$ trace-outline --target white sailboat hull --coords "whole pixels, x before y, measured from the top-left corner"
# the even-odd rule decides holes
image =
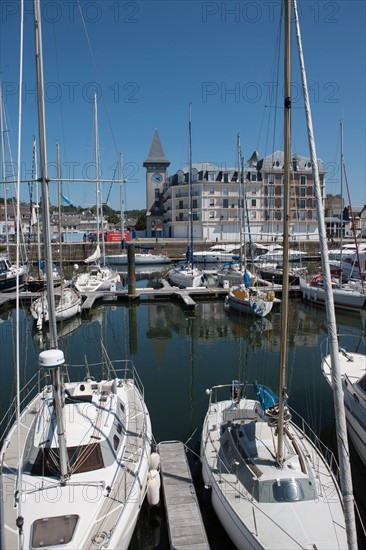
[[[56,322],[59,322],[70,319],[81,312],[81,298],[75,290],[71,288],[56,288],[55,291],[56,300],[58,298],[55,308],[56,318]],[[41,328],[43,323],[49,323],[49,315],[48,302],[46,294],[43,294],[33,302],[30,308],[31,313],[33,317],[37,322],[37,327]]]
[[[204,275],[202,271],[197,268],[184,268],[174,267],[169,271],[168,276],[169,281],[171,285],[176,286],[180,288],[197,288],[204,285]]]
[[[66,384],[67,395],[65,407],[66,431],[70,460],[74,460],[73,466],[75,470],[64,486],[60,484],[57,477],[47,472],[41,476],[42,464],[36,462],[42,446],[37,446],[37,432],[51,434],[54,420],[50,417],[53,397],[49,387],[37,396],[23,412],[21,418],[21,440],[26,453],[22,471],[22,509],[24,546],[20,542],[15,522],[19,512],[14,493],[17,488],[17,424],[13,426],[4,443],[1,453],[1,490],[3,495],[1,521],[1,547],[9,549],[58,546],[62,547],[84,549],[103,547],[103,542],[111,549],[128,549],[146,492],[152,437],[150,418],[141,394],[132,379],[115,379],[98,382],[88,381]],[[86,400],[69,404],[70,396],[89,394],[93,394],[91,401]],[[85,446],[84,457],[75,458],[79,444]],[[76,467],[79,459],[79,472]],[[64,538],[65,546],[60,542]],[[70,527],[74,520],[76,525]],[[46,461],[46,469],[50,467]]]
[[[333,294],[334,305],[336,309],[350,311],[360,311],[366,308],[366,293],[364,289],[360,289],[357,285],[353,286],[344,286],[341,288],[334,287],[332,290]],[[313,285],[300,278],[300,290],[304,300],[313,303],[323,306],[325,306],[326,300],[326,294],[324,288],[321,286]]]
[[[169,257],[163,254],[135,253],[135,265],[156,265],[172,263]],[[119,255],[110,255],[106,256],[106,263],[114,265],[128,265],[128,259],[127,254],[121,254]]]
[[[345,410],[348,434],[364,465],[366,466],[366,356],[360,353],[346,352],[345,353],[341,350],[339,354],[339,360],[344,398]],[[323,358],[321,367],[324,375],[332,388],[331,367],[331,357],[328,355]]]
[[[334,549],[347,548],[347,544],[340,492],[330,470],[319,452],[302,431],[291,422],[288,426],[288,449],[293,448],[291,457],[285,459],[283,469],[279,468],[274,458],[274,432],[261,417],[262,411],[259,402],[243,398],[238,404],[236,400],[218,401],[211,403],[204,422],[201,445],[202,476],[206,486],[212,490],[212,504],[221,523],[237,548],[249,548],[277,550],[300,548]]]
[[[97,266],[90,271],[83,273],[77,277],[75,283],[75,287],[80,293],[100,291],[109,291],[115,285],[120,282],[120,278],[119,274],[115,271],[106,266]]]

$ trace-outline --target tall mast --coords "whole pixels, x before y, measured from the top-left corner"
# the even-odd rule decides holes
[[[6,245],[7,257],[9,258],[9,246],[8,223],[7,200],[6,174],[5,167],[5,146],[4,133],[5,131],[4,126],[3,99],[2,88],[2,84],[0,87],[0,122],[1,144],[2,166],[2,177],[4,192],[4,207],[5,225]]]
[[[60,267],[61,281],[63,281],[62,272],[62,223],[61,217],[62,213],[61,202],[61,192],[62,194],[61,185],[61,171],[60,152],[60,148],[59,143],[56,144],[57,154],[57,170],[58,192],[58,222],[59,244],[59,257]]]
[[[241,169],[241,150],[240,139],[240,135],[238,132],[237,137],[237,152],[238,174],[238,181],[239,189],[238,198],[239,204],[238,202],[239,214],[239,242],[240,250],[239,254],[240,264],[240,270],[243,266],[243,219],[242,196],[242,192]]]
[[[192,184],[192,131],[191,108],[191,103],[189,103],[189,263],[193,269],[193,213]]]
[[[44,89],[42,45],[41,19],[40,0],[34,0],[35,47],[36,61],[37,91],[38,115],[38,124],[40,148],[40,167],[41,169],[40,180],[42,187],[42,214],[43,230],[44,248],[46,268],[47,296],[49,320],[50,332],[50,348],[56,350],[58,342],[57,337],[56,316],[52,268],[52,255],[49,210],[49,203],[46,144],[45,112],[44,105]],[[63,412],[61,393],[61,379],[60,368],[52,368],[51,372],[54,391],[55,408],[60,457],[60,475],[61,483],[65,483],[68,476],[68,465],[67,450],[65,436]]]
[[[341,224],[340,245],[340,262],[342,262],[343,235],[343,168],[344,164],[343,149],[343,124],[341,120],[340,125],[340,139],[341,143],[340,166],[340,184],[341,206]],[[340,269],[340,275],[339,277],[341,286],[342,282],[342,269]]]
[[[122,249],[126,248],[125,247],[124,237],[125,229],[124,215],[125,205],[125,192],[123,172],[123,155],[121,152],[120,154],[119,170],[120,188],[120,212],[121,220],[120,218],[121,239]]]
[[[279,399],[279,411],[278,432],[277,461],[281,466],[284,459],[284,408],[286,400],[286,380],[287,376],[288,334],[289,270],[288,266],[289,250],[289,198],[291,170],[291,0],[285,0],[285,9],[284,74],[284,176],[283,221],[283,278],[281,312],[281,329],[280,362]]]
[[[314,191],[317,208],[320,246],[325,296],[326,314],[328,329],[328,336],[330,347],[331,369],[338,451],[338,458],[340,469],[340,481],[343,503],[347,536],[348,548],[352,550],[357,548],[357,537],[355,524],[354,501],[347,433],[343,391],[342,385],[336,320],[333,295],[331,284],[331,279],[324,213],[320,183],[311,111],[303,53],[297,7],[297,1],[294,0],[294,8],[298,48],[299,54],[308,136],[314,184]]]
[[[100,181],[99,154],[99,145],[98,124],[97,101],[96,93],[94,93],[94,119],[95,141],[95,167],[96,175],[95,173],[96,181],[96,208],[97,230],[97,247],[101,246],[100,245],[100,240],[99,236],[100,232],[100,185],[99,179]]]

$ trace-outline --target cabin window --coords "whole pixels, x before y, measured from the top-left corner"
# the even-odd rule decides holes
[[[300,484],[295,480],[286,480],[280,481],[273,483],[273,494],[275,501],[280,502],[291,502],[300,501],[304,499],[304,493],[302,488]]]
[[[114,450],[117,450],[119,445],[120,440],[118,436],[114,434],[113,441]]]
[[[69,515],[52,517],[35,520],[32,526],[32,548],[42,548],[52,546],[68,544],[72,539],[80,516],[73,514],[75,515]]]
[[[122,430],[122,425],[119,423],[118,422],[117,429],[117,433],[120,434],[121,434]]]

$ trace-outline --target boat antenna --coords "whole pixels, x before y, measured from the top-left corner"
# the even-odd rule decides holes
[[[284,47],[285,52],[284,59],[284,198],[283,221],[283,278],[281,312],[281,333],[280,356],[279,402],[278,434],[277,459],[278,463],[282,466],[284,459],[284,439],[285,413],[284,409],[287,397],[286,391],[288,343],[289,277],[289,197],[291,170],[290,171],[291,157],[291,0],[286,0],[284,16],[285,20]]]
[[[355,523],[354,499],[350,463],[344,403],[339,356],[339,350],[333,294],[331,284],[331,279],[324,213],[319,175],[311,111],[302,46],[299,21],[297,10],[297,1],[294,0],[294,10],[303,92],[310,153],[314,185],[314,193],[317,209],[320,245],[324,286],[327,324],[330,347],[332,387],[333,388],[338,455],[340,470],[340,482],[343,501],[348,547],[348,549],[357,549],[357,537]]]
[[[40,148],[40,165],[41,171],[39,180],[42,187],[42,217],[45,261],[46,265],[47,296],[50,332],[50,346],[51,350],[57,350],[58,341],[57,336],[56,315],[52,269],[52,254],[49,209],[49,201],[47,167],[46,134],[44,99],[44,89],[42,45],[41,19],[40,0],[34,0],[34,21],[37,87],[38,121],[39,138]],[[60,458],[60,476],[61,482],[63,485],[68,477],[68,460],[65,436],[63,412],[61,392],[61,381],[60,364],[51,369],[54,398]]]

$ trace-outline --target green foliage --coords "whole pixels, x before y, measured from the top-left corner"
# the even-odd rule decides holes
[[[135,227],[136,230],[145,230],[146,228],[147,223],[146,220],[146,211],[140,211],[138,216],[137,217],[137,221]]]

